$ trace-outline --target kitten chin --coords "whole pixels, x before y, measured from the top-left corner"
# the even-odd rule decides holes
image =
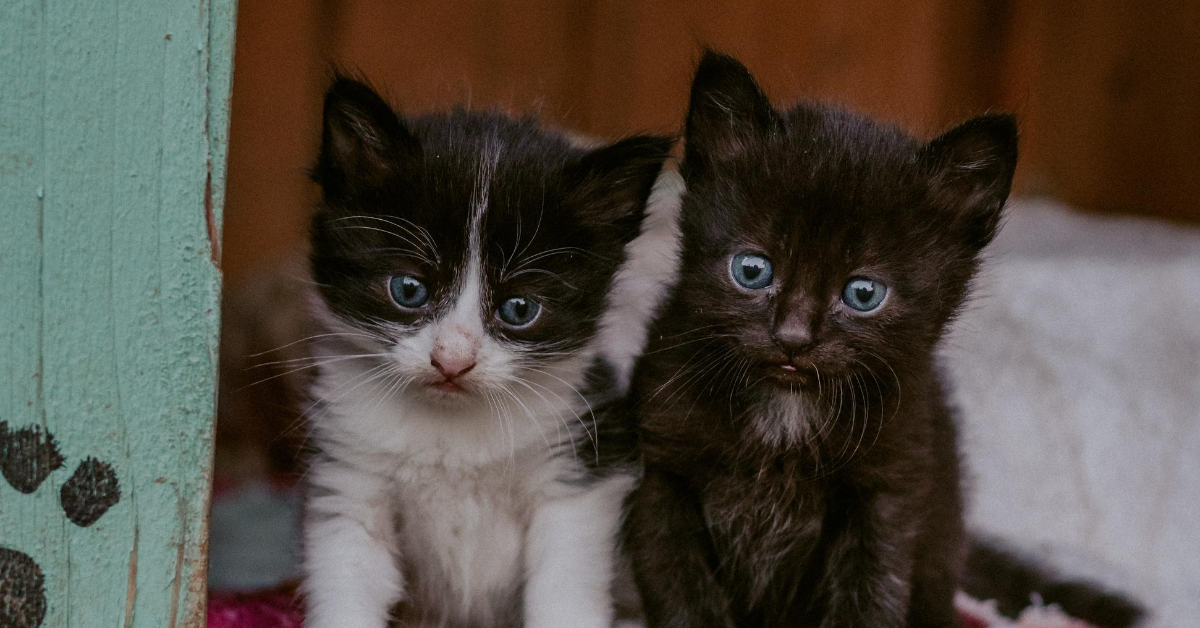
[[[320,155],[311,175],[324,192],[312,223],[310,268],[316,289],[314,311],[325,326],[314,359],[312,446],[304,524],[306,627],[383,628],[392,618],[456,627],[608,627],[612,621],[615,540],[625,498],[637,474],[635,443],[619,402],[611,369],[598,359],[600,321],[609,313],[613,279],[623,264],[625,248],[640,231],[647,198],[670,147],[670,139],[642,135],[586,148],[528,118],[461,109],[409,118],[401,116],[365,83],[338,76],[326,96]]]
[[[756,395],[757,399],[744,414],[744,420],[748,422],[752,434],[772,448],[787,448],[803,444],[819,429],[825,416],[818,400],[813,393],[793,389],[783,390],[759,390]]]

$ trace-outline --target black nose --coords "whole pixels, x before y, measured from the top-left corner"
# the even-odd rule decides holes
[[[773,333],[773,339],[778,346],[784,350],[791,356],[805,352],[813,345],[814,331],[811,323],[793,318],[789,318],[776,327]]]

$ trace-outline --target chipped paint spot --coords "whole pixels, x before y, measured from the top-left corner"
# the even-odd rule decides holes
[[[136,523],[134,527],[133,545],[129,558],[129,567],[127,580],[126,603],[126,609],[123,627],[128,628],[132,625],[137,595],[138,552],[140,539],[140,529]]]
[[[0,547],[0,626],[7,628],[37,628],[42,624],[46,613],[46,603],[43,572],[39,565],[29,556],[16,550]]]
[[[221,241],[213,208],[212,191],[212,181],[211,172],[206,178],[204,198],[205,217],[211,260],[214,267],[219,271],[221,270]]]
[[[117,477],[111,465],[89,457],[83,460],[72,475],[63,486],[60,492],[62,506],[69,520],[82,527],[88,527],[94,523],[120,500],[120,491]]]
[[[50,474],[63,465],[64,459],[58,449],[54,436],[48,432],[43,432],[41,426],[35,425],[11,431],[7,422],[0,421],[0,471],[13,488],[22,493],[32,494]]]

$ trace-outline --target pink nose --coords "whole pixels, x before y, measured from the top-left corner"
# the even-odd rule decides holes
[[[473,356],[465,355],[459,356],[437,355],[431,355],[431,365],[435,367],[440,374],[448,380],[451,380],[461,376],[472,370],[477,365]]]

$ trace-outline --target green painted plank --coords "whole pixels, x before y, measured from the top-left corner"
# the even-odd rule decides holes
[[[215,391],[219,290],[219,245],[232,63],[234,0],[10,0],[0,4],[0,151],[0,286],[0,403],[0,461],[6,480],[0,482],[0,591],[21,583],[24,554],[41,568],[46,602],[42,626],[202,626],[206,535]],[[64,463],[33,489],[28,431],[33,425],[54,436]],[[0,625],[37,619],[37,604],[19,609],[11,596],[0,596]],[[120,499],[105,512],[105,497],[116,494],[100,469],[110,466]],[[68,481],[81,466],[93,476]]]

